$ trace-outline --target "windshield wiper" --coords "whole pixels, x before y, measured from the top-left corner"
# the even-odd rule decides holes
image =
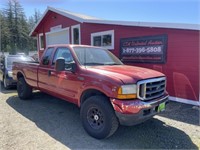
[[[106,63],[103,65],[121,65],[123,64],[117,63]]]

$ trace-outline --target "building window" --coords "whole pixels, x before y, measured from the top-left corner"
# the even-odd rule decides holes
[[[39,33],[39,46],[40,50],[44,50],[44,36],[42,32],[40,35]]]
[[[107,31],[94,33],[91,34],[91,45],[96,46],[104,47],[105,48],[110,49],[114,49],[114,30],[109,30],[111,31]]]
[[[81,44],[81,40],[80,36],[81,38],[80,33],[80,23],[79,25],[75,25],[71,27],[72,43],[73,44]]]

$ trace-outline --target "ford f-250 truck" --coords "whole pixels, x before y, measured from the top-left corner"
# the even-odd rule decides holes
[[[32,62],[15,62],[13,66],[13,77],[17,82],[17,90],[19,98],[24,100],[30,98],[32,93],[32,89],[36,89],[75,104],[80,108],[80,115],[83,126],[87,133],[93,137],[99,139],[105,138],[111,136],[117,129],[120,124],[130,126],[140,123],[150,118],[156,114],[164,110],[168,99],[168,95],[166,91],[166,78],[164,74],[153,70],[137,67],[125,65],[109,51],[102,48],[83,45],[55,45],[47,47],[41,58],[40,63]]]

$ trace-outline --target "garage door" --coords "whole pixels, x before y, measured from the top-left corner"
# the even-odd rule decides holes
[[[47,45],[60,44],[69,44],[69,29],[64,29],[60,31],[55,31],[47,33],[46,34],[46,45],[49,46]]]

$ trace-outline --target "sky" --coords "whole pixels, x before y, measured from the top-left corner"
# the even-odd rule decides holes
[[[43,15],[48,6],[56,8],[61,8],[72,12],[79,13],[99,18],[109,20],[128,21],[151,22],[174,23],[200,24],[200,0],[18,0],[24,9],[27,18],[34,14],[35,9],[39,10]],[[0,4],[0,8],[4,8],[8,0],[1,0]]]

